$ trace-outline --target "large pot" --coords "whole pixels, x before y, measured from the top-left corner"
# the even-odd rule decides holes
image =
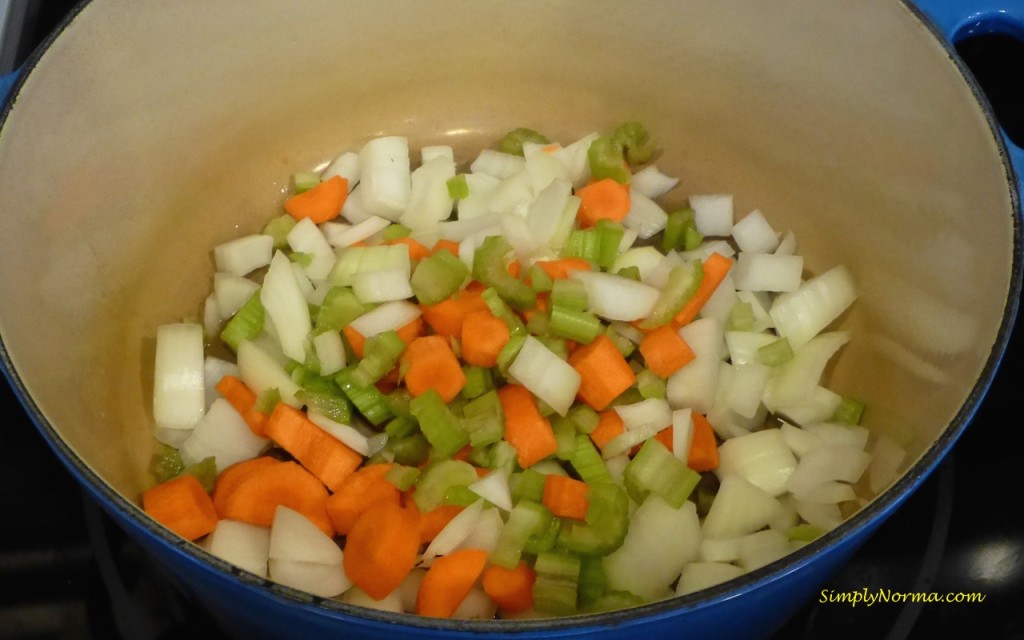
[[[770,7],[748,0],[705,2],[522,1],[498,3],[310,0],[304,3],[97,0],[83,5],[27,66],[4,110],[0,142],[0,185],[5,231],[0,242],[0,331],[5,372],[52,449],[104,508],[230,630],[249,638],[318,634],[357,637],[517,636],[680,634],[697,630],[710,637],[749,637],[769,633],[800,607],[937,465],[969,422],[995,373],[1015,315],[1021,287],[1021,230],[1019,194],[1006,147],[978,91],[943,39],[913,6],[900,2],[792,0]],[[812,272],[843,262],[858,280],[861,297],[843,324],[856,335],[831,375],[832,385],[867,401],[872,432],[907,435],[909,456],[899,479],[843,526],[779,562],[706,592],[616,613],[547,621],[446,622],[380,613],[310,597],[236,570],[152,522],[137,507],[152,446],[150,396],[155,327],[198,312],[212,275],[211,246],[260,227],[279,205],[287,176],[382,133],[409,135],[411,144],[450,143],[463,158],[514,126],[529,125],[565,141],[628,119],[643,121],[667,150],[658,167],[682,178],[681,192],[734,192],[739,212],[759,207],[777,227],[795,231]],[[947,39],[964,23],[947,3],[928,0]],[[1020,9],[999,19],[1022,20]]]

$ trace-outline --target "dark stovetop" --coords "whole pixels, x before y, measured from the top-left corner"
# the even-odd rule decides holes
[[[1018,390],[1024,347],[1019,336],[1014,336],[1000,374],[973,422],[945,462],[824,588],[839,593],[885,589],[895,592],[982,593],[985,601],[972,604],[929,603],[857,605],[810,602],[776,636],[780,638],[928,638],[940,635],[1024,638],[1024,518],[1020,510],[1020,458],[1013,446],[992,442],[1017,428]],[[9,515],[0,520],[0,639],[146,639],[218,636],[216,626],[194,602],[187,601],[169,585],[158,567],[82,492],[21,411],[12,409],[8,414],[4,444],[5,459],[0,468],[0,503]],[[997,95],[1008,75],[999,69],[1024,69],[1024,45],[1002,41],[967,45],[961,52],[989,66],[975,71],[978,78],[992,74],[992,101],[1014,99]],[[23,38],[37,43],[73,3],[49,0],[23,26]],[[1021,104],[996,103],[996,112],[1024,114]],[[16,402],[6,384],[0,384],[4,406],[13,407]],[[1017,137],[1020,119],[1003,123]]]

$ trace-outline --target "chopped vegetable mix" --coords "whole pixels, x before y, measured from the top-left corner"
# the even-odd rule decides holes
[[[344,155],[321,174],[301,171],[292,175],[292,192],[262,231],[215,248],[217,278],[202,324],[168,323],[158,331],[154,394],[155,437],[161,444],[150,465],[155,484],[143,496],[144,510],[171,530],[240,566],[316,595],[433,617],[557,616],[612,610],[699,590],[769,563],[838,526],[860,503],[859,482],[870,466],[864,402],[822,386],[826,367],[850,336],[828,328],[857,298],[851,276],[841,265],[803,281],[801,259],[758,214],[757,225],[734,221],[732,196],[699,194],[665,208],[677,180],[661,174],[653,163],[663,152],[642,125],[634,121],[564,146],[529,128],[515,129],[459,171],[451,147],[423,147],[418,165],[403,137],[380,137]]]

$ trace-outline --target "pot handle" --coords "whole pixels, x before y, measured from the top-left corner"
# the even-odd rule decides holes
[[[1022,38],[1024,33],[1024,3],[1014,0],[914,0],[913,4],[930,20],[938,33],[952,46],[961,39],[976,35],[998,33]],[[1018,193],[1024,201],[1024,148],[1016,144],[1001,130],[1011,163],[1017,176]]]

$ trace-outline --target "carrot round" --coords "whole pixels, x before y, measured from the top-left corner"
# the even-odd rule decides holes
[[[188,474],[179,476],[148,489],[142,496],[143,507],[145,512],[162,524],[187,540],[195,540],[211,532],[217,524],[218,517],[210,497],[194,475]]]
[[[580,199],[580,204],[577,213],[577,219],[582,227],[593,227],[599,220],[606,219],[618,222],[625,218],[631,208],[629,186],[610,178],[605,178],[593,182],[577,190],[576,194]]]
[[[311,472],[334,492],[363,462],[363,457],[310,420],[303,411],[280,401],[269,417],[266,424],[266,435],[272,439],[282,448],[287,451],[304,467]]]
[[[470,314],[464,319],[461,336],[462,356],[463,360],[469,364],[484,367],[495,367],[498,362],[498,355],[510,339],[510,332],[505,322],[486,309],[481,309]]]
[[[585,518],[588,506],[587,495],[589,488],[585,482],[571,477],[554,474],[550,474],[545,477],[542,499],[542,503],[554,516],[581,520]]]
[[[360,515],[375,505],[386,502],[400,505],[401,493],[398,488],[386,479],[387,474],[393,466],[390,462],[364,466],[347,477],[337,488],[335,492],[326,502],[327,513],[339,535],[347,535]]]
[[[483,590],[498,606],[503,612],[516,613],[527,611],[534,606],[533,588],[536,578],[536,572],[527,564],[521,561],[515,568],[510,569],[494,564],[490,565],[484,570],[481,578]]]
[[[718,253],[713,253],[703,262],[703,276],[696,292],[684,305],[682,309],[673,318],[672,325],[678,328],[691,322],[727,275],[733,264],[733,260]]]
[[[392,593],[402,582],[414,567],[420,544],[419,514],[416,509],[385,502],[373,506],[357,518],[346,538],[343,563],[346,574],[353,583],[372,598],[380,600]]]
[[[238,520],[259,526],[271,527],[276,506],[283,505],[301,513],[328,535],[334,536],[334,527],[327,515],[326,504],[329,494],[324,484],[307,470],[294,461],[281,461],[264,456],[267,461],[238,470],[230,480],[215,485],[214,505],[220,518]]]
[[[636,382],[635,374],[624,357],[608,336],[601,334],[589,344],[575,350],[569,357],[569,362],[582,377],[578,394],[581,399],[595,410],[600,411],[604,409],[617,397]]]
[[[451,402],[466,384],[466,376],[447,339],[440,335],[419,336],[409,344],[401,357],[401,366],[406,387],[414,397],[422,395],[429,389],[434,389],[446,403]]]
[[[487,552],[481,549],[463,548],[436,559],[424,576],[417,595],[416,610],[417,614],[430,617],[447,618],[451,617],[479,579],[487,563]]]
[[[715,433],[712,426],[704,415],[692,411],[693,431],[690,450],[688,455],[687,466],[696,471],[700,472],[711,471],[717,468],[719,463],[718,445]]]
[[[297,220],[304,218],[309,218],[317,224],[331,220],[339,215],[348,195],[348,180],[339,176],[334,176],[320,183],[307,191],[292,196],[285,201],[284,208],[287,213]]]
[[[506,384],[497,391],[505,418],[504,438],[516,450],[518,463],[524,469],[555,453],[559,448],[550,422],[540,414],[536,399],[530,391],[518,384]]]
[[[638,348],[643,357],[647,367],[661,378],[667,378],[673,373],[695,359],[695,353],[674,327],[669,325],[663,325],[646,334],[639,344]]]

